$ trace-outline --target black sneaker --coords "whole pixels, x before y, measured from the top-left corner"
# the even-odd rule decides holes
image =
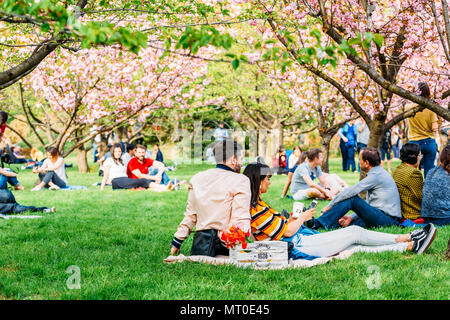
[[[431,223],[425,227],[427,227],[427,229],[422,229],[426,232],[421,233],[417,233],[415,237],[417,238],[413,240],[414,242],[412,249],[412,251],[418,254],[421,254],[427,250],[433,241],[435,237],[436,233],[436,229],[432,223]]]
[[[417,229],[411,232],[410,235],[411,241],[413,241],[422,237],[424,233],[428,233],[429,232],[431,228],[431,224],[427,224],[426,226],[421,229]]]

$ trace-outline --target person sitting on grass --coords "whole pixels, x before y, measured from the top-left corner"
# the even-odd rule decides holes
[[[126,168],[130,160],[134,157],[135,157],[136,145],[132,143],[130,143],[126,145],[126,151],[128,152],[123,153],[122,158],[123,163]]]
[[[429,171],[426,177],[423,188],[423,193],[421,209],[421,216],[425,221],[425,223],[430,222],[440,226],[450,224],[450,145],[447,145],[442,151],[439,158],[439,165]]]
[[[229,255],[229,251],[220,239],[221,233],[230,229],[231,226],[238,226],[245,232],[250,231],[250,217],[249,212],[251,191],[249,179],[240,173],[243,161],[243,147],[233,139],[218,140],[214,146],[214,155],[217,167],[195,174],[191,179],[188,186],[189,193],[184,218],[179,225],[170,246],[170,254],[175,255],[179,253],[183,241],[188,238],[194,227],[196,231],[190,255],[202,255],[206,256]]]
[[[400,149],[400,158],[402,162],[394,171],[392,175],[398,189],[400,197],[402,215],[404,219],[415,220],[420,217],[422,198],[422,192],[424,181],[422,173],[418,168],[422,157],[420,146],[412,143],[407,143]]]
[[[323,160],[322,151],[316,148],[312,148],[307,151],[307,157],[305,161],[297,167],[292,177],[292,184],[291,189],[293,200],[304,200],[314,198],[326,199],[331,200],[333,196],[332,190],[329,188],[324,176],[322,174],[320,166]],[[319,180],[320,184],[313,181],[317,178]]]
[[[165,166],[163,163],[154,160],[150,158],[145,158],[146,151],[146,147],[142,145],[137,145],[136,148],[135,157],[130,160],[127,167],[127,177],[134,179],[146,179],[152,182],[169,186],[173,184],[168,176],[165,172]]]
[[[42,212],[47,213],[52,212],[56,212],[55,207],[48,208],[47,207],[24,206],[17,203],[14,196],[11,191],[6,189],[7,190],[0,190],[0,214],[15,214],[22,213],[27,211],[36,212]]]
[[[360,166],[362,170],[367,172],[367,176],[355,185],[345,189],[341,192],[322,210],[323,214],[317,219],[313,219],[307,222],[307,226],[314,229],[324,228],[329,229],[349,226],[351,224],[369,228],[383,226],[399,226],[402,217],[399,192],[394,180],[390,174],[380,166],[381,160],[380,152],[374,148],[364,148],[360,153],[359,158]],[[362,199],[359,194],[367,191],[367,201]],[[349,215],[345,215],[352,209],[355,214]]]
[[[307,155],[307,151],[303,151],[297,159],[296,163],[291,167],[288,173],[287,181],[286,181],[281,197],[282,198],[286,197],[288,191],[291,184],[293,175],[298,166],[303,163],[306,159]],[[291,163],[288,164],[291,165]]]
[[[323,176],[333,196],[340,192],[344,189],[348,187],[347,183],[343,180],[336,174],[330,174],[322,172],[322,176]],[[297,162],[289,171],[287,180],[283,189],[283,194],[282,192],[281,198],[286,197],[288,191],[291,184],[293,175],[298,166],[302,164],[306,160],[307,156],[307,151],[303,151],[300,157]],[[291,195],[287,197],[293,199]]]
[[[15,190],[25,190],[25,189],[20,183],[17,178],[17,174],[10,169],[6,168],[0,168],[0,190],[4,190],[8,188],[8,183],[12,186],[13,186]]]
[[[164,163],[164,158],[162,152],[161,152],[159,144],[155,143],[153,149],[153,153],[154,151],[155,159],[153,159],[162,163]]]
[[[420,254],[426,251],[434,240],[436,233],[436,229],[431,223],[422,229],[406,234],[393,234],[371,231],[358,226],[352,226],[337,230],[321,233],[306,227],[302,223],[311,219],[315,213],[315,208],[302,212],[298,218],[292,217],[287,218],[279,214],[261,199],[261,195],[268,191],[270,184],[270,168],[263,164],[249,164],[245,169],[243,174],[249,178],[251,191],[251,204],[250,209],[252,234],[257,241],[276,240],[291,242],[294,246],[289,255],[291,259],[312,259],[320,257],[328,257],[336,255],[354,245],[364,246],[361,251],[368,252],[397,251],[401,252],[408,251]]]
[[[47,159],[45,159],[42,166],[33,168],[33,173],[38,173],[41,182],[30,191],[38,191],[45,187],[51,190],[57,190],[61,188],[66,188],[67,184],[67,178],[65,168],[64,158],[60,156],[58,151],[55,147],[51,147],[47,149]]]
[[[127,176],[127,168],[124,164],[122,158],[122,149],[120,144],[114,144],[111,148],[110,152],[111,156],[105,160],[103,165],[104,171],[101,187],[103,191],[106,184],[112,185],[112,190],[121,189],[128,189],[143,188],[158,192],[169,191],[173,189],[173,185],[166,186],[164,185],[154,183],[147,179],[132,179]]]

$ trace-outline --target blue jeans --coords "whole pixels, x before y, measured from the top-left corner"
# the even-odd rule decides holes
[[[322,227],[328,229],[340,228],[342,226],[337,222],[352,209],[358,216],[358,218],[354,219],[351,224],[369,228],[383,226],[390,226],[394,225],[397,226],[400,224],[399,220],[386,214],[381,210],[371,206],[364,200],[358,196],[354,196],[354,197],[344,200],[336,204],[329,210],[322,215],[322,216],[314,221],[320,223],[314,229]]]
[[[166,173],[167,172],[163,172],[161,182],[160,184],[167,185],[169,184],[170,180],[170,179]],[[156,169],[150,168],[149,167],[149,172],[148,174],[152,176],[158,174],[159,170],[155,168]],[[153,180],[152,182],[154,182]]]
[[[347,171],[348,153],[346,144],[341,138],[340,141],[340,149],[342,157],[342,165],[343,171]]]
[[[49,182],[53,182],[56,185],[61,188],[66,188],[66,183],[53,171],[49,171],[45,173],[39,173],[39,179],[43,182],[45,187],[49,186]]]
[[[425,223],[432,223],[437,226],[441,226],[450,225],[450,217],[444,218],[428,218],[426,217],[422,219],[424,219]]]
[[[346,171],[350,169],[350,165],[352,171],[356,171],[355,154],[355,147],[353,146],[347,146],[347,157],[346,170],[343,171]]]
[[[11,191],[9,190],[0,190],[0,214],[10,214],[21,213],[27,211],[37,212],[38,211],[42,211],[47,208],[45,207],[24,206],[17,203]]]
[[[428,171],[435,167],[434,163],[436,158],[437,150],[437,146],[436,141],[432,138],[427,138],[429,139],[425,139],[416,141],[410,141],[408,142],[413,143],[419,145],[421,149],[421,153],[423,154],[423,157],[420,163],[420,168],[425,170],[424,171],[424,176],[425,178],[428,172]]]
[[[16,186],[20,184],[17,178],[15,177],[7,177],[1,174],[0,175],[0,189],[5,190],[3,189],[7,189],[7,183],[9,182],[12,186]],[[11,170],[7,169],[5,170],[9,170],[9,171]]]

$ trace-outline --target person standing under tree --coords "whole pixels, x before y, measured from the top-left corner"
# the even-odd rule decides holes
[[[417,144],[420,146],[423,157],[419,167],[424,169],[424,175],[425,179],[430,170],[435,167],[435,162],[438,149],[438,145],[440,145],[439,127],[437,115],[428,109],[424,109],[423,111],[416,113],[414,117],[408,119],[409,126],[408,135],[408,142]],[[430,99],[431,97],[430,90],[428,84],[424,82],[419,82],[418,87],[421,96]],[[415,105],[407,105],[407,109],[411,108]]]
[[[386,158],[387,164],[388,172],[392,174],[391,165],[391,159],[392,143],[392,139],[391,130],[387,130],[385,133],[383,142],[381,148],[381,167],[384,168],[384,162]]]
[[[358,156],[362,149],[366,148],[368,145],[370,135],[370,131],[367,125],[362,117],[361,117],[357,123],[356,122],[357,132],[357,148]],[[358,161],[358,172],[360,172],[360,165]]]

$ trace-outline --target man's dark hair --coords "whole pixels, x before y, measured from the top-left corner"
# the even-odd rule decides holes
[[[312,148],[307,151],[307,157],[309,161],[313,161],[317,158],[319,157],[319,156],[322,152],[322,150],[317,148]]]
[[[132,143],[128,143],[126,149],[127,153],[128,152],[132,150],[136,149],[136,145]]]
[[[216,163],[219,164],[223,164],[227,162],[227,160],[228,160],[234,156],[238,157],[239,152],[241,152],[243,148],[242,147],[238,142],[231,139],[225,139],[227,140],[222,140],[218,141],[214,144],[213,151]]]
[[[8,113],[4,111],[0,111],[0,125],[2,125],[6,123],[8,119]]]
[[[420,146],[416,144],[412,143],[407,143],[401,148],[400,153],[400,160],[403,162],[413,165],[417,163],[419,154],[420,154],[421,150]]]
[[[137,146],[136,144],[136,149],[142,149],[147,150],[147,147],[145,145],[139,144]]]
[[[380,152],[378,149],[370,147],[365,147],[367,148],[362,149],[361,153],[362,157],[362,160],[366,161],[370,162],[369,163],[372,167],[379,166],[381,162],[381,157]]]

